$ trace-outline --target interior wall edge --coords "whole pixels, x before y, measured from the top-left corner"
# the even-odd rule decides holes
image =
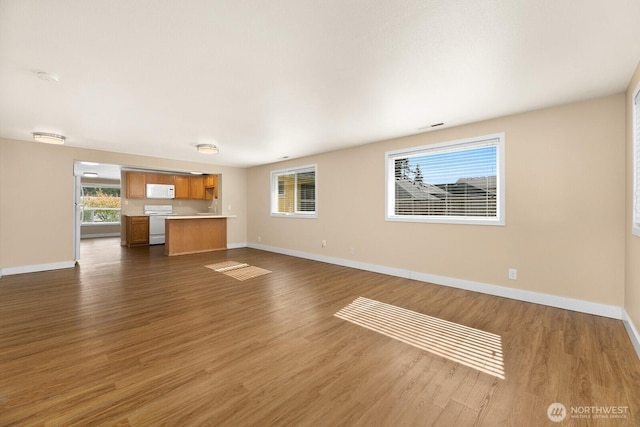
[[[353,261],[340,258],[329,257],[282,248],[250,243],[248,247],[261,250],[342,266],[409,279],[476,292],[532,303],[594,315],[620,320],[623,320],[623,308],[618,306],[571,298],[512,288],[496,285],[413,271]]]
[[[228,243],[227,245],[227,249],[237,249],[249,247],[248,246],[246,242],[243,243]]]
[[[628,334],[632,344],[640,360],[640,334],[634,325],[632,320],[624,308],[622,309],[623,319],[623,323]]]

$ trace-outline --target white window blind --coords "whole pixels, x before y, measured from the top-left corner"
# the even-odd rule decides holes
[[[640,83],[634,92],[633,103],[633,151],[634,155],[633,160],[633,208],[633,225],[632,232],[640,237]]]
[[[272,215],[312,217],[316,217],[316,166],[314,165],[271,172],[271,211]]]
[[[387,153],[387,220],[395,220],[497,224],[503,224],[503,133],[487,136],[420,147]]]

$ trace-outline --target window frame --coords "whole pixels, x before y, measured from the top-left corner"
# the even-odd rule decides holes
[[[116,222],[84,222],[84,212],[87,208],[83,201],[81,226],[107,226],[120,225],[122,221],[122,206],[119,208],[103,208],[98,210],[108,210],[119,211],[118,216],[119,220]],[[84,188],[117,188],[120,192],[120,196],[121,202],[123,197],[122,194],[122,188],[120,184],[99,183],[87,182],[88,183],[81,182],[80,184],[83,190],[83,199],[84,197]]]
[[[295,218],[318,218],[318,171],[317,164],[309,164],[311,165],[298,166],[284,169],[274,170],[270,172],[270,197],[271,195],[270,212],[272,217]],[[279,200],[287,195],[280,193],[281,188],[278,183],[278,177],[282,175],[289,175],[294,174],[297,181],[299,173],[314,172],[314,204],[315,210],[311,212],[306,211],[282,212],[278,212]],[[294,185],[294,207],[297,209],[299,202],[299,197],[297,185]]]
[[[632,227],[632,234],[636,236],[640,237],[640,150],[640,83],[638,83],[632,94],[631,100],[632,114],[632,163],[633,178],[632,187],[632,215],[631,219]],[[636,103],[636,98],[639,101]]]
[[[506,224],[505,217],[505,132],[491,134],[419,146],[411,147],[385,152],[385,220],[395,222],[409,222],[432,223],[485,225],[502,226]],[[496,140],[496,213],[495,217],[445,215],[399,215],[395,213],[395,160],[400,157],[406,156],[408,157],[431,153],[452,151],[465,146],[470,149],[476,148],[491,140]]]

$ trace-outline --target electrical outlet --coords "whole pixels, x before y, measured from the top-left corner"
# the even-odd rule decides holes
[[[327,243],[326,240],[322,240],[321,245],[321,247],[324,247],[322,248],[326,247]]]
[[[511,280],[517,280],[517,269],[510,268],[508,271],[508,278]]]
[[[258,236],[258,242],[261,242],[261,236]]]

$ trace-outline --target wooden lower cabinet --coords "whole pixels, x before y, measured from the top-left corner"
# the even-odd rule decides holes
[[[149,216],[125,216],[126,232],[126,245],[129,247],[134,246],[149,245]]]
[[[227,222],[226,217],[204,217],[194,218],[168,217],[166,221],[165,250],[165,255],[171,256],[221,250],[227,250]]]

